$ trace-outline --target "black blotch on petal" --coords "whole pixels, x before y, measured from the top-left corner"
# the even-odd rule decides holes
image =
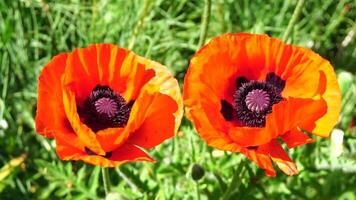
[[[99,155],[97,154],[88,148],[86,146],[84,149],[87,154],[90,155]],[[112,155],[112,151],[108,152],[105,152],[107,153],[103,156],[101,157],[110,158]]]
[[[257,150],[258,148],[258,146],[250,146],[246,147],[248,150]]]
[[[98,155],[96,153],[89,149],[90,148],[85,147],[85,152],[89,155]]]
[[[230,103],[225,100],[221,100],[221,108],[220,112],[221,112],[226,121],[230,121],[234,119],[234,112],[235,112],[233,107]]]
[[[246,83],[250,81],[246,78],[244,77],[238,77],[236,80],[236,89],[237,89],[242,86],[243,83]]]
[[[135,102],[135,100],[130,100],[127,104],[127,106],[131,109],[133,106]]]
[[[106,158],[110,158],[112,155],[112,151],[108,152],[107,151],[104,157]]]
[[[273,72],[272,72],[266,75],[266,82],[271,84],[278,89],[278,92],[284,91],[283,90],[285,86],[285,80],[282,79]]]

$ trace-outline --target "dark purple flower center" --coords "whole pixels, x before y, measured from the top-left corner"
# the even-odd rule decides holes
[[[119,127],[124,127],[127,123],[130,114],[131,108],[134,102],[132,101],[127,104],[124,98],[119,94],[113,91],[110,87],[106,86],[97,85],[93,90],[88,98],[82,106],[78,106],[78,112],[81,120],[95,132],[108,128]]]
[[[285,85],[285,81],[273,73],[269,73],[266,77],[265,81],[248,80],[244,77],[239,77],[236,81],[236,89],[233,100],[233,104],[231,104],[225,100],[221,101],[222,109],[221,107],[221,112],[227,121],[238,120],[243,126],[256,127],[264,127],[266,115],[272,112],[272,106],[277,103],[283,100],[281,93],[283,90]]]

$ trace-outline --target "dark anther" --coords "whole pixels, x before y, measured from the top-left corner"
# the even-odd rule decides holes
[[[220,112],[221,112],[225,119],[225,120],[230,121],[234,119],[234,112],[235,112],[233,107],[230,103],[225,100],[221,100],[221,108]]]
[[[133,100],[126,104],[125,99],[119,94],[113,91],[110,87],[106,86],[97,85],[93,90],[88,98],[82,106],[78,106],[78,112],[80,117],[83,122],[87,125],[95,132],[108,128],[119,127],[124,127],[127,123],[130,114],[131,108],[134,102]]]

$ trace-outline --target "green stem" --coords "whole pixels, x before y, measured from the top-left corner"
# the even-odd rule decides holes
[[[234,175],[230,184],[222,198],[222,200],[229,200],[231,196],[240,186],[242,182],[241,181],[242,177],[239,176],[242,176],[244,173],[244,168],[245,162],[243,161],[242,160],[238,167],[234,173]]]
[[[103,184],[106,197],[110,191],[110,180],[108,172],[108,168],[103,168],[105,167],[101,168],[102,170],[102,172]]]
[[[147,15],[149,6],[151,2],[151,0],[145,0],[144,5],[144,7],[139,20],[134,29],[133,32],[131,39],[128,46],[128,49],[132,49],[134,45],[139,32],[142,28],[144,24],[144,20]]]
[[[96,32],[95,29],[96,31],[96,26],[97,10],[97,4],[96,0],[94,0],[92,6],[92,16],[90,26],[90,30],[92,30],[91,32],[93,35],[92,34],[93,38],[90,38],[94,41],[96,41],[97,30]]]
[[[201,199],[200,194],[199,185],[198,181],[195,181],[196,185],[196,199],[199,200]]]
[[[205,0],[205,5],[204,12],[202,18],[201,31],[200,35],[199,42],[198,46],[199,48],[203,46],[205,42],[207,34],[209,24],[211,8],[211,0]]]
[[[220,19],[221,31],[223,33],[227,32],[226,31],[226,27],[224,12],[224,6],[222,1],[218,1],[217,3],[218,17],[219,21]]]
[[[282,40],[286,42],[290,35],[296,22],[300,15],[303,5],[305,1],[306,0],[298,0],[296,7],[290,20],[287,27],[286,31],[284,33]]]
[[[135,192],[140,192],[141,194],[140,188],[139,190],[138,186],[136,186],[134,182],[133,182],[121,171],[119,167],[116,167],[116,171],[119,177],[128,184],[130,188],[131,186],[132,191]]]

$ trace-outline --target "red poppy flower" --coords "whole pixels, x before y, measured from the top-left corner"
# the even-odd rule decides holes
[[[190,66],[185,77],[184,98],[188,117],[192,120],[199,134],[210,146],[223,150],[243,153],[265,171],[267,175],[272,176],[276,174],[272,165],[271,158],[282,171],[289,175],[293,175],[298,172],[297,168],[278,142],[279,137],[291,148],[314,141],[303,132],[307,131],[326,138],[337,121],[339,116],[341,95],[333,68],[329,62],[310,50],[300,47],[285,44],[281,41],[267,36],[243,33],[236,34],[226,34],[216,38],[197,52],[191,60]]]
[[[144,152],[142,148],[150,149],[167,139],[172,137],[178,128],[183,114],[183,105],[178,84],[166,67],[137,55],[130,51],[110,44],[98,44],[80,49],[76,49],[70,53],[65,53],[55,56],[44,68],[39,76],[36,127],[37,132],[56,141],[56,152],[62,160],[82,160],[88,163],[108,167],[116,166],[129,161],[154,161],[151,157]]]

